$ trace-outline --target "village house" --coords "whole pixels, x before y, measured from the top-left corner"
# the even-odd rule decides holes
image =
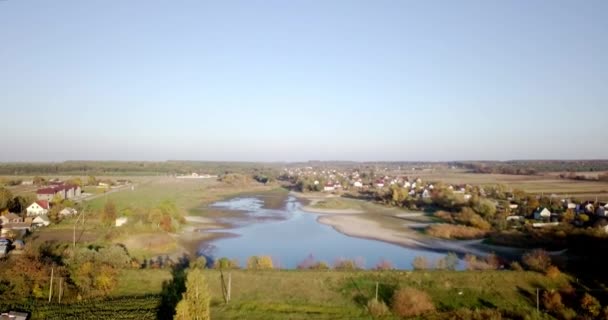
[[[546,208],[538,208],[534,213],[534,219],[537,220],[550,219],[551,217],[551,212]]]
[[[334,184],[330,183],[326,183],[324,187],[323,191],[330,192],[335,190],[335,188]]]
[[[422,193],[422,197],[423,199],[427,199],[431,197],[431,194],[428,189],[424,189],[424,191]]]
[[[383,188],[384,186],[385,185],[383,180],[377,180],[375,183],[375,187],[378,188]]]
[[[80,186],[60,184],[57,184],[46,188],[38,189],[37,192],[37,199],[39,200],[52,201],[56,197],[62,200],[67,199],[72,199],[80,196],[82,192]]]
[[[362,188],[363,186],[362,182],[360,181],[356,181],[353,183],[353,187],[358,188]]]
[[[49,209],[50,209],[49,205],[49,201],[45,200],[37,200],[29,206],[27,207],[26,211],[28,216],[35,216],[44,215],[48,214]]]
[[[38,216],[32,220],[32,224],[37,227],[47,226],[51,224],[49,217],[46,215],[40,215]]]
[[[3,226],[13,223],[19,223],[23,222],[23,218],[18,215],[14,213],[8,213],[8,214],[1,216],[0,217],[0,221],[1,221]]]
[[[120,227],[124,225],[128,222],[128,218],[126,217],[120,217],[115,220],[115,225],[116,227]]]
[[[59,212],[60,215],[65,217],[77,214],[77,210],[76,210],[72,208],[67,207],[63,209]]]

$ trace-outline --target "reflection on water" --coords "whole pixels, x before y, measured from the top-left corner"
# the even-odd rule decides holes
[[[294,268],[309,255],[313,255],[316,259],[332,264],[338,259],[355,259],[362,262],[367,268],[373,268],[381,259],[389,260],[396,267],[402,269],[411,269],[413,259],[417,256],[425,256],[431,263],[444,256],[434,252],[410,249],[379,241],[350,237],[335,231],[332,227],[318,223],[316,219],[319,215],[302,211],[300,203],[293,197],[288,197],[284,209],[280,210],[263,209],[263,201],[254,197],[244,197],[215,203],[211,206],[228,210],[242,211],[250,217],[261,218],[281,218],[281,220],[264,220],[229,230],[241,236],[237,237],[217,240],[202,246],[198,252],[213,259],[221,257],[235,258],[239,260],[241,266],[245,265],[247,258],[254,255],[268,255],[272,257],[276,267],[287,268]]]

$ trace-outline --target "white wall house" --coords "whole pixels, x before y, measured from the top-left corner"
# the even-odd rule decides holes
[[[49,205],[48,201],[40,200],[33,202],[30,206],[27,207],[26,211],[28,216],[34,216],[45,215],[47,214],[49,209]]]
[[[539,220],[543,219],[544,218],[550,218],[551,216],[551,212],[546,208],[544,208],[540,209],[540,208],[534,212],[534,219]]]
[[[40,215],[38,216],[32,220],[32,224],[33,224],[40,227],[41,226],[46,226],[50,225],[50,220],[47,215]]]
[[[115,220],[115,225],[116,227],[120,227],[124,225],[128,222],[128,218],[126,217],[120,217]]]
[[[77,214],[77,210],[76,210],[72,208],[64,208],[58,213],[62,216],[69,216]]]

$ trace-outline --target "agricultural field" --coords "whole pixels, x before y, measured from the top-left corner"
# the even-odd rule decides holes
[[[434,171],[416,171],[407,174],[416,176],[428,181],[441,181],[446,183],[455,184],[489,185],[494,184],[503,184],[511,188],[517,188],[533,194],[543,194],[547,195],[554,194],[561,196],[570,196],[579,199],[584,199],[595,200],[595,196],[601,201],[608,201],[608,182],[571,180],[558,178],[555,173],[550,173],[539,175],[517,175],[495,174],[470,173],[463,170],[455,170],[439,169]]]

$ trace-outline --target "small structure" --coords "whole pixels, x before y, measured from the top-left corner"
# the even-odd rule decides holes
[[[27,320],[29,316],[29,314],[28,313],[13,311],[11,311],[7,313],[1,313],[0,316],[0,320]]]
[[[49,217],[46,215],[40,215],[38,216],[32,220],[32,224],[36,226],[37,227],[45,227],[51,224]]]
[[[376,188],[383,188],[385,184],[383,180],[377,180],[375,183]]]
[[[26,211],[28,216],[35,216],[44,215],[48,214],[48,212],[50,208],[49,201],[45,200],[37,200],[29,206],[27,207]]]
[[[77,214],[77,210],[76,209],[67,207],[63,209],[59,212],[60,215],[65,217],[67,216],[71,216]]]
[[[19,223],[23,222],[23,218],[18,215],[14,213],[8,213],[8,214],[1,216],[0,215],[0,220],[4,226],[5,225],[15,223]]]
[[[126,217],[120,217],[115,220],[115,225],[116,227],[120,227],[124,225],[128,222],[128,218]]]
[[[534,213],[534,219],[536,220],[549,219],[551,216],[551,212],[546,208],[538,208]]]
[[[353,187],[358,188],[362,188],[363,186],[362,182],[360,181],[356,181],[353,183]]]
[[[331,183],[327,182],[329,183],[326,183],[323,190],[327,192],[330,192],[335,190],[335,185]]]
[[[428,189],[424,189],[424,191],[422,193],[422,197],[423,199],[427,199],[431,197],[431,194]]]

